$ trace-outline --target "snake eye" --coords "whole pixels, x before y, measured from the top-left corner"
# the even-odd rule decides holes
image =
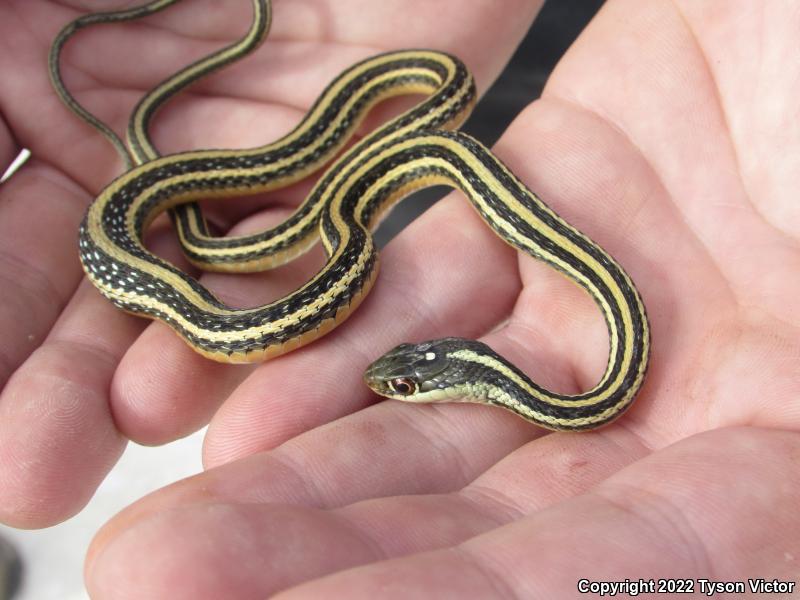
[[[388,381],[389,387],[395,393],[405,396],[415,393],[417,390],[417,385],[411,378],[402,377]]]

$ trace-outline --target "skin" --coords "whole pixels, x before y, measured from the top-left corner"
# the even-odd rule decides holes
[[[38,158],[0,190],[0,253],[3,392],[0,401],[0,519],[18,526],[41,527],[77,512],[118,456],[126,438],[156,444],[184,435],[211,418],[205,449],[206,472],[156,492],[125,510],[99,532],[86,563],[87,586],[94,598],[261,598],[283,590],[282,598],[355,597],[570,597],[579,578],[606,580],[669,577],[741,580],[750,577],[800,579],[800,468],[800,315],[797,301],[800,264],[800,131],[795,120],[800,73],[795,39],[800,14],[791,2],[611,0],[561,61],[540,100],[521,112],[494,151],[561,214],[612,253],[632,275],[648,306],[654,343],[649,376],[637,403],[620,421],[593,433],[548,434],[501,410],[469,405],[415,406],[374,400],[360,382],[364,366],[394,344],[446,335],[479,336],[544,385],[569,393],[590,387],[605,368],[606,330],[592,301],[557,273],[506,248],[455,193],[431,209],[386,248],[376,289],[349,322],[305,350],[251,369],[214,365],[195,356],[165,327],[120,315],[81,280],[74,248],[74,229],[91,195],[116,172],[108,147],[60,109],[39,67],[49,38],[71,14],[61,5],[19,1],[3,4],[0,106],[8,136],[0,151],[9,161],[17,144],[31,147]],[[391,15],[364,16],[365,4],[349,2],[277,5],[273,38],[253,59],[196,88],[204,93],[175,102],[160,117],[155,141],[165,150],[197,146],[254,144],[287,130],[328,77],[362,55],[392,47],[430,45],[461,54],[485,89],[538,9],[534,3],[510,2],[505,20],[486,2],[469,3],[448,29],[441,3],[380,3]],[[178,7],[149,24],[132,26],[109,41],[107,32],[90,32],[67,53],[67,79],[85,102],[119,128],[126,116],[120,107],[187,58],[247,19],[243,14],[186,17]],[[314,254],[297,265],[259,277],[203,279],[226,300],[252,304],[297,286],[320,259]],[[246,202],[213,214],[220,228],[241,232],[279,219],[307,186],[270,197],[268,211],[253,213]],[[141,44],[146,35],[163,44],[169,58],[157,64],[109,62],[107,53]],[[182,265],[167,230],[155,226],[152,247]],[[390,21],[409,24],[377,32],[367,27]]]

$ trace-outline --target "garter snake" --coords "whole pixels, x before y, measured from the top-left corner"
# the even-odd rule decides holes
[[[147,126],[155,110],[171,95],[213,69],[238,58],[259,44],[270,22],[267,0],[253,0],[255,20],[246,38],[226,50],[224,59],[207,58],[175,75],[149,93],[134,112],[128,132],[133,166],[105,188],[89,207],[79,233],[80,258],[86,274],[99,291],[121,309],[167,323],[197,352],[222,362],[255,362],[285,353],[322,336],[348,317],[371,289],[378,270],[378,255],[370,233],[383,214],[415,189],[441,183],[461,190],[484,220],[506,243],[553,266],[590,293],[604,316],[609,334],[609,359],[603,376],[591,390],[575,395],[556,394],[534,383],[519,369],[480,342],[455,338],[400,345],[370,365],[364,379],[373,390],[387,397],[417,402],[465,400],[499,405],[550,429],[576,430],[593,428],[614,420],[630,405],[644,380],[650,348],[649,328],[642,299],[627,273],[605,251],[558,216],[475,139],[455,130],[471,109],[475,96],[473,80],[459,59],[431,50],[395,51],[367,59],[346,70],[327,87],[298,126],[281,140],[252,150],[200,150],[160,157],[148,138]],[[140,239],[149,224],[160,212],[190,205],[196,200],[247,195],[281,187],[304,177],[338,153],[372,106],[390,96],[424,92],[428,97],[351,147],[324,174],[306,200],[284,224],[258,235],[233,238],[211,238],[196,207],[175,218],[184,250],[193,262],[209,270],[260,270],[288,261],[321,238],[328,260],[320,271],[295,292],[266,305],[242,310],[227,306],[197,281],[147,250]],[[99,121],[87,118],[63,86],[58,71],[58,53],[71,32],[67,26],[51,53],[51,75],[60,94],[77,114],[96,127]],[[136,17],[135,10],[94,17],[97,23]],[[144,6],[153,13],[177,0],[161,0]]]

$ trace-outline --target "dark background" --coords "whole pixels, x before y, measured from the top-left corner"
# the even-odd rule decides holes
[[[548,0],[505,69],[477,105],[472,115],[462,129],[488,146],[492,146],[515,117],[523,108],[539,97],[549,75],[560,58],[603,4],[603,0]],[[417,192],[414,197],[401,203],[381,225],[375,236],[379,246],[383,246],[411,221],[422,213],[447,192],[447,188],[436,187]]]

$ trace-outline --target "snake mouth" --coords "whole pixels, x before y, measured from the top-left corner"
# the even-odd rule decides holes
[[[419,391],[419,387],[416,381],[409,377],[401,375],[393,375],[391,371],[387,371],[384,359],[380,359],[368,367],[363,376],[364,381],[368,387],[378,394],[393,399],[408,400]]]
[[[367,372],[364,375],[363,379],[366,385],[375,393],[387,397],[393,397],[393,394],[384,380]]]
[[[383,357],[366,369],[363,379],[366,385],[375,393],[388,399],[418,404],[457,401],[461,399],[444,389],[430,388],[425,382],[421,383],[415,379],[407,376],[387,376],[392,373],[386,370],[386,366],[382,361],[387,357]]]

